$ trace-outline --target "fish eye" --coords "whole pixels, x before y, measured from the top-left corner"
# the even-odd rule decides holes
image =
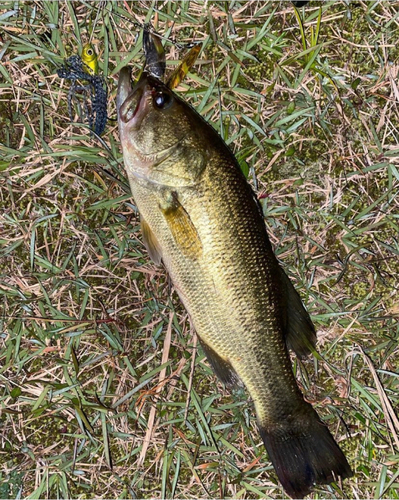
[[[170,95],[167,93],[160,90],[156,92],[155,92],[153,96],[153,101],[155,106],[159,109],[163,109],[167,108],[170,104],[172,100]]]

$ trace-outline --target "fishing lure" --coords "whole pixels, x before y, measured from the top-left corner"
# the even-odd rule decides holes
[[[83,103],[89,127],[99,136],[103,133],[106,125],[108,116],[107,111],[108,90],[104,79],[98,73],[98,63],[97,56],[93,48],[90,44],[86,44],[83,49],[82,56],[74,55],[68,58],[63,65],[57,71],[58,77],[69,80],[72,82],[68,95],[68,110],[71,121],[73,120],[73,111],[72,103],[76,98],[77,93],[83,94]],[[86,82],[84,86],[79,82]]]
[[[176,88],[189,72],[192,67],[197,59],[201,49],[201,43],[193,46],[183,59],[177,68],[173,72],[168,79],[166,85],[171,89]]]
[[[93,47],[90,43],[88,43],[83,46],[81,58],[84,64],[84,69],[88,72],[93,75],[98,73],[98,58],[96,53]]]
[[[143,69],[157,78],[162,79],[164,75],[166,67],[165,54],[164,48],[159,37],[151,31],[151,24],[146,24],[144,28],[143,37],[143,49],[145,57],[145,63]]]
[[[155,31],[151,24],[147,23],[142,23],[133,18],[129,18],[122,14],[115,12],[111,7],[109,10],[108,6],[112,4],[110,1],[107,5],[107,1],[103,2],[99,1],[99,7],[93,5],[93,8],[97,11],[97,15],[95,20],[94,25],[96,25],[100,15],[105,13],[111,17],[115,16],[121,20],[125,21],[130,28],[132,26],[137,29],[147,31],[152,34],[160,40],[163,40],[168,42],[175,46],[179,50],[190,49],[196,44],[193,42],[187,43],[183,43],[179,42],[174,38],[167,37],[155,32]],[[119,24],[112,20],[116,25]]]
[[[162,80],[164,76],[166,67],[164,47],[161,42],[160,36],[153,30],[151,24],[146,24],[144,28],[143,39],[143,48],[145,56],[145,63],[142,71],[144,71]],[[189,72],[197,59],[201,49],[201,44],[195,44],[190,50],[170,76],[166,84],[171,89],[176,88]],[[138,78],[140,78],[141,72]]]

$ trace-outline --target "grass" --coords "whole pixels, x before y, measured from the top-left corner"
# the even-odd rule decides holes
[[[116,122],[109,121],[102,143],[89,135],[87,126],[69,121],[67,107],[68,84],[56,77],[55,68],[90,39],[100,52],[100,65],[110,88],[109,114],[115,118],[115,96],[118,71],[129,62],[137,73],[143,63],[140,25],[154,18],[165,39],[168,75],[186,52],[183,47],[194,40],[204,43],[200,60],[177,90],[213,124],[232,147],[260,197],[274,249],[307,304],[317,328],[319,357],[294,364],[299,384],[343,447],[356,475],[342,484],[316,488],[310,498],[399,498],[399,425],[395,410],[399,403],[398,325],[399,249],[399,106],[398,67],[399,2],[313,2],[296,13],[290,2],[107,2],[104,9],[102,2],[2,2],[0,6],[1,41],[0,56],[0,292],[1,308],[0,325],[0,498],[210,498],[283,498],[283,493],[258,435],[250,402],[244,393],[230,395],[215,378],[197,345],[193,329],[163,269],[151,263],[141,242],[138,216],[124,174]]]

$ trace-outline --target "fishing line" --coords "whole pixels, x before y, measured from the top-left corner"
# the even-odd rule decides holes
[[[111,19],[114,15],[132,25],[139,30],[147,31],[162,40],[170,43],[176,47],[179,50],[192,49],[196,44],[196,42],[189,42],[183,43],[179,42],[174,38],[170,38],[160,34],[156,31],[152,25],[144,23],[142,23],[136,19],[130,19],[124,15],[115,12],[107,8],[108,2],[105,0],[101,0],[98,7],[87,3],[83,1],[81,3],[87,7],[91,9],[95,9],[97,13],[93,30],[98,21],[98,17],[100,13],[104,14],[105,13],[109,14]],[[112,19],[113,22],[116,26],[117,24],[114,19]]]

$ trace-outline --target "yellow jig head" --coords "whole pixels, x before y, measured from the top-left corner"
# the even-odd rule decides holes
[[[98,58],[93,46],[89,42],[83,46],[81,57],[84,64],[84,68],[86,72],[92,75],[98,74]]]

